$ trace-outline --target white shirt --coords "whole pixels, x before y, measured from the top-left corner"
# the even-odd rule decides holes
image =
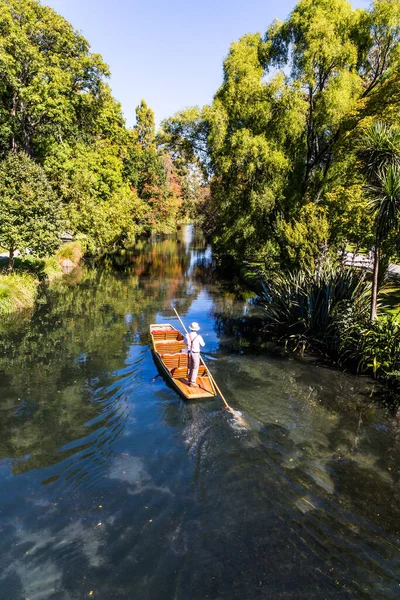
[[[190,333],[186,334],[186,342],[188,350],[197,353],[195,352],[200,352],[200,346],[205,346],[205,343],[201,335],[200,336],[197,332],[191,331]]]

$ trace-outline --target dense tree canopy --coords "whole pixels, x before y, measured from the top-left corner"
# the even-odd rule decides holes
[[[41,165],[54,192],[53,198],[62,201],[63,227],[86,240],[88,249],[92,251],[114,246],[133,239],[138,233],[148,230],[169,231],[176,221],[182,200],[168,184],[165,160],[157,147],[153,113],[143,100],[137,110],[137,124],[131,131],[126,128],[120,105],[114,99],[106,82],[109,70],[99,55],[91,53],[88,42],[61,16],[37,0],[8,0],[0,4],[0,159],[7,160],[11,153],[23,151],[34,162]],[[27,245],[19,239],[21,248]]]
[[[45,153],[49,144],[72,138],[90,136],[100,127],[97,118],[109,100],[109,91],[103,80],[108,73],[108,69],[99,55],[90,54],[88,43],[68,22],[50,8],[32,0],[10,0],[0,4],[0,66],[1,74],[0,93],[2,113],[0,135],[3,154],[15,147],[35,156]]]
[[[312,268],[326,251],[335,252],[349,242],[359,246],[373,243],[373,219],[367,212],[368,199],[364,186],[365,178],[356,151],[357,141],[373,119],[379,119],[391,124],[398,122],[399,80],[400,0],[377,0],[369,10],[353,9],[348,0],[300,0],[285,22],[273,22],[264,35],[248,34],[232,44],[224,65],[224,80],[211,105],[201,109],[188,109],[163,122],[163,131],[168,144],[176,153],[201,163],[210,180],[212,194],[204,220],[219,250],[234,256],[263,259],[267,268],[302,266]]]
[[[87,240],[88,248],[94,251],[126,242],[144,230],[169,231],[186,215],[202,212],[204,224],[220,251],[236,257],[263,260],[266,268],[305,266],[312,269],[326,252],[336,253],[348,243],[369,248],[375,241],[373,216],[367,211],[366,175],[357,149],[359,140],[374,121],[397,125],[400,96],[400,0],[376,0],[368,10],[354,10],[348,0],[300,0],[285,22],[274,22],[264,34],[248,34],[232,44],[224,63],[223,81],[210,106],[186,109],[166,120],[157,136],[153,112],[143,99],[136,110],[136,123],[131,130],[126,127],[120,106],[114,99],[106,82],[108,70],[101,57],[90,52],[89,43],[52,9],[35,0],[9,0],[0,4],[0,161],[20,151],[41,166],[61,206],[64,227]],[[394,246],[392,242],[382,254],[387,259]]]

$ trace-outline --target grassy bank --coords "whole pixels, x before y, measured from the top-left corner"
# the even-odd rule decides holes
[[[6,272],[7,258],[3,262],[3,271],[0,275],[0,314],[9,314],[16,311],[33,308],[36,299],[39,283],[44,282],[50,282],[62,276],[77,266],[83,257],[84,251],[81,242],[68,242],[60,247],[54,256],[43,259],[38,259],[29,255],[15,258],[14,272],[10,274]]]
[[[14,274],[0,275],[0,314],[9,314],[15,311],[19,310],[32,308],[36,298],[39,280],[27,273],[19,274]]]

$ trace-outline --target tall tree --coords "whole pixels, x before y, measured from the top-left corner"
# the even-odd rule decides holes
[[[114,99],[106,82],[109,72],[101,57],[91,52],[88,42],[61,16],[38,0],[0,0],[0,159],[11,153],[22,150],[44,168],[46,175],[62,204],[66,225],[73,233],[85,236],[89,247],[94,250],[130,240],[144,229],[161,228],[160,222],[174,223],[176,206],[170,202],[166,187],[166,178],[162,157],[157,153],[153,112],[143,100],[137,110],[137,124],[133,131],[127,131],[120,106]]]
[[[267,32],[265,37],[264,62],[267,71],[272,67],[291,68],[290,84],[300,86],[307,104],[305,131],[306,149],[302,179],[303,193],[310,192],[311,197],[320,194],[335,156],[335,146],[343,133],[357,122],[350,116],[359,109],[365,110],[373,101],[388,77],[397,70],[398,62],[397,48],[400,37],[400,2],[396,0],[376,0],[370,11],[353,10],[350,3],[346,0],[301,0],[284,23],[275,23]]]
[[[135,129],[137,140],[143,149],[155,149],[155,126],[154,111],[148,107],[147,103],[142,99],[140,104],[136,108],[136,122]]]
[[[138,195],[148,206],[147,225],[150,229],[167,232],[171,231],[175,224],[179,203],[172,187],[168,186],[168,179],[169,162],[164,160],[162,153],[158,150],[153,111],[147,105],[143,99],[136,109],[136,123],[130,134],[128,149],[124,164],[124,174],[130,185],[136,190]]]
[[[366,206],[366,200],[359,197],[362,181],[356,167],[355,142],[360,130],[377,114],[392,123],[398,119],[399,88],[400,0],[376,0],[369,10],[354,10],[347,0],[300,0],[286,21],[273,23],[264,36],[249,34],[232,44],[224,65],[224,80],[210,107],[187,110],[169,119],[163,126],[168,144],[187,156],[201,155],[205,142],[207,157],[204,161],[211,177],[212,200],[208,205],[207,222],[212,224],[213,239],[222,250],[237,257],[263,258],[267,265],[287,264],[288,249],[298,266],[310,264],[306,259],[307,247],[315,254],[328,244],[342,245],[347,238],[370,234],[366,227],[353,227],[352,217],[359,218]],[[319,242],[310,245],[309,240],[315,237],[315,230],[321,234]],[[345,214],[346,227],[339,223]]]

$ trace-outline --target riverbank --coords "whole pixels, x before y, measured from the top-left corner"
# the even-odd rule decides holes
[[[3,257],[4,266],[3,272],[0,276],[0,314],[9,314],[17,311],[32,309],[36,300],[40,283],[49,283],[69,272],[78,266],[84,255],[84,249],[82,243],[78,241],[64,243],[57,251],[55,255],[44,259],[35,258],[28,255],[16,258],[13,273],[7,273],[6,268],[8,257]]]
[[[366,274],[357,269],[345,268],[327,263],[315,272],[301,271],[264,276],[249,265],[242,265],[239,272],[246,284],[252,287],[258,297],[256,304],[263,314],[264,322],[263,330],[265,337],[281,345],[288,354],[293,353],[308,354],[312,356],[321,356],[331,364],[357,374],[372,376],[398,393],[400,389],[400,328],[399,311],[381,312],[379,318],[370,322],[370,307],[371,285]],[[381,299],[386,291],[381,290]]]

